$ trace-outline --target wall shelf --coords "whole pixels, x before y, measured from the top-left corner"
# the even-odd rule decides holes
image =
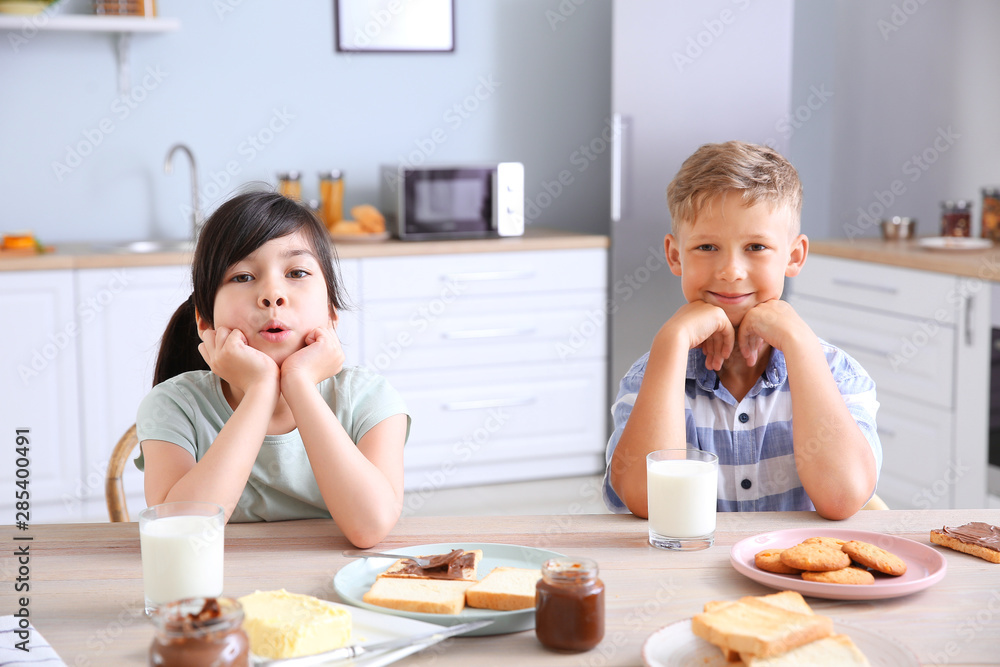
[[[131,89],[131,79],[129,57],[131,36],[135,33],[157,33],[177,31],[181,25],[179,19],[159,17],[123,16],[103,16],[79,14],[52,14],[42,13],[35,15],[0,15],[0,30],[6,30],[16,34],[20,32],[24,39],[29,39],[38,31],[87,32],[107,33],[116,35],[116,49],[118,84],[119,95],[127,95]]]

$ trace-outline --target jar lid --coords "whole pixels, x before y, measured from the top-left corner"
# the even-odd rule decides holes
[[[279,172],[278,176],[280,180],[300,180],[301,176],[301,172],[294,170],[284,172]]]
[[[985,196],[996,197],[1000,197],[1000,186],[994,186],[990,187],[986,187],[982,188],[982,194]]]
[[[335,169],[334,170],[320,171],[319,174],[320,179],[338,180],[343,178],[343,171]]]

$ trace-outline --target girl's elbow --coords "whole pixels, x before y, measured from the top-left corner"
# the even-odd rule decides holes
[[[387,537],[398,521],[400,513],[397,511],[361,524],[345,527],[343,531],[346,538],[357,548],[364,549],[372,547],[378,544]]]

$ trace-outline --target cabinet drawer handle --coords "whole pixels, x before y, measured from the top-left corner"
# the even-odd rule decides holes
[[[442,338],[451,340],[456,339],[477,339],[494,338],[511,337],[532,335],[536,332],[536,328],[532,327],[526,328],[505,328],[483,329],[443,332],[441,335]]]
[[[450,411],[475,410],[493,408],[523,406],[530,405],[536,402],[536,397],[527,397],[501,398],[470,401],[452,402],[443,404],[443,409]]]
[[[898,294],[898,288],[881,285],[861,282],[842,278],[835,277],[831,279],[835,285],[880,292],[887,294]]]
[[[533,278],[536,272],[530,270],[509,270],[507,271],[492,271],[446,274],[441,277],[442,281],[449,282],[476,282],[524,279]]]
[[[830,339],[829,342],[836,347],[846,351],[856,350],[865,352],[875,356],[887,358],[891,356],[891,352],[885,350],[881,350],[861,345],[856,343],[852,343],[834,340]]]

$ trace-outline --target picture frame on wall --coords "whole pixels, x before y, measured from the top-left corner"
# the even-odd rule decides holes
[[[454,0],[334,0],[334,22],[336,51],[349,53],[372,52],[454,52],[455,46]]]

